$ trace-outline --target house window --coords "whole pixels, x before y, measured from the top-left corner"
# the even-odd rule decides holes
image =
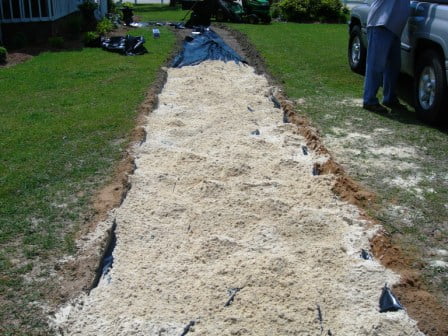
[[[49,13],[48,0],[0,0],[0,18],[5,19],[22,19],[39,18],[50,17]]]
[[[48,11],[47,0],[21,0],[31,2],[32,16],[30,17],[47,17],[49,16]]]
[[[13,16],[12,3],[8,0],[0,0],[2,1],[1,3],[2,5],[0,9],[1,9],[2,13],[2,18],[6,19],[10,19],[14,17]]]

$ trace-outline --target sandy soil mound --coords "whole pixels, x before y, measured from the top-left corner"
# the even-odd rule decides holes
[[[117,242],[112,270],[88,296],[61,310],[54,322],[62,335],[253,335],[422,335],[405,312],[379,313],[378,302],[384,283],[395,284],[399,277],[375,261],[359,258],[361,248],[368,249],[373,230],[367,231],[357,208],[337,199],[331,190],[335,181],[332,175],[312,176],[313,164],[325,162],[326,157],[303,151],[304,140],[293,124],[283,123],[283,113],[269,101],[270,88],[265,77],[256,75],[252,67],[220,62],[206,62],[196,66],[168,70],[168,80],[159,98],[159,107],[147,119],[147,140],[137,149],[136,170],[131,179],[132,187],[123,203],[112,215],[116,223]]]

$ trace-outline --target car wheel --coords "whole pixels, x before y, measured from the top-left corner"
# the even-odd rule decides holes
[[[365,74],[366,60],[366,49],[362,42],[361,35],[361,27],[356,24],[350,31],[348,50],[348,60],[351,70],[355,72],[363,75]]]
[[[422,120],[430,123],[434,123],[440,120],[443,112],[447,106],[447,85],[444,67],[439,54],[433,50],[425,50],[418,59],[416,65],[414,83],[415,108],[418,115]]]

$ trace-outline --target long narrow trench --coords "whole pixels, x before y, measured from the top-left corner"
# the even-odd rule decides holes
[[[269,98],[270,88],[265,77],[256,75],[252,67],[231,62],[207,61],[198,65],[168,70],[168,79],[159,99],[159,107],[147,117],[147,139],[137,150],[135,174],[131,176],[132,187],[123,203],[114,213],[116,225],[116,246],[113,252],[114,260],[106,281],[102,280],[81,303],[73,306],[59,330],[65,335],[358,335],[421,335],[415,324],[404,311],[381,313],[378,304],[384,283],[391,285],[398,281],[398,276],[387,270],[374,260],[360,257],[362,249],[368,250],[374,229],[368,230],[357,208],[338,199],[331,191],[334,176],[313,174],[314,164],[326,162],[326,157],[304,149],[305,141]]]

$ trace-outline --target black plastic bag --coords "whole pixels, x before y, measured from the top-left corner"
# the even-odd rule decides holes
[[[381,313],[386,312],[392,312],[404,309],[403,307],[387,285],[386,283],[382,290],[382,294],[381,295],[379,304],[380,306],[380,311]]]
[[[136,37],[134,36],[128,35],[124,37],[122,36],[113,37],[106,39],[102,41],[102,48],[106,50],[119,53],[125,55],[129,56],[140,55],[147,53],[147,49],[143,45],[145,41],[144,37],[140,36]]]

